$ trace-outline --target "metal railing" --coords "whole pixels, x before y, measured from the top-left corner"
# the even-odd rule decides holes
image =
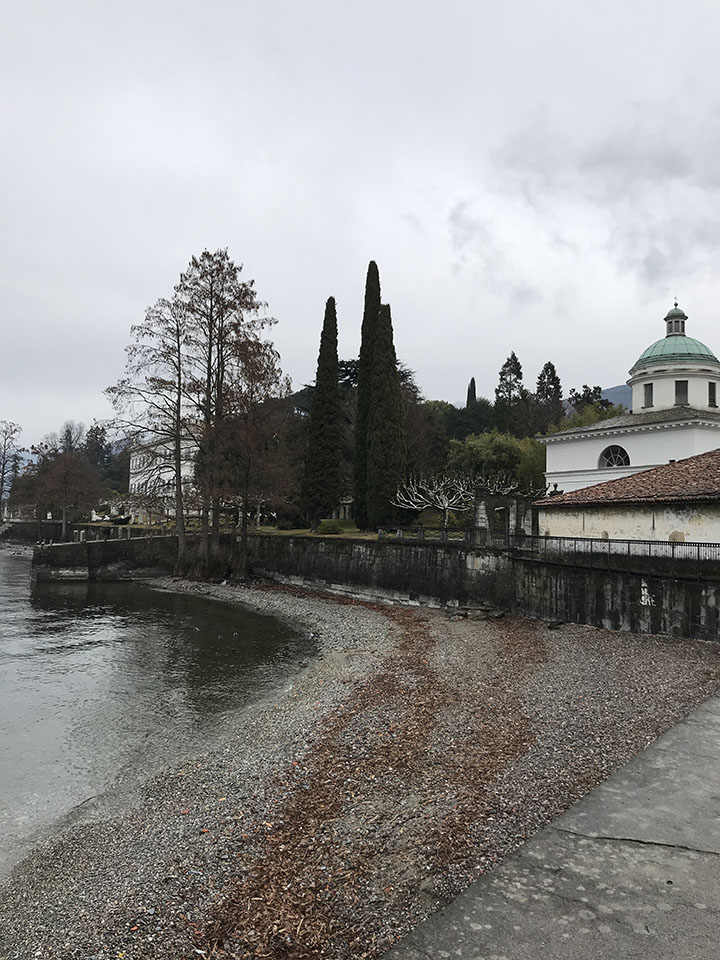
[[[511,535],[508,543],[511,556],[520,559],[619,572],[629,572],[669,578],[720,581],[720,543],[706,543],[646,540],[629,540]]]
[[[452,542],[469,543],[473,541],[474,528],[426,527],[406,527],[394,526],[378,528],[378,539],[391,539],[407,541],[428,542]]]

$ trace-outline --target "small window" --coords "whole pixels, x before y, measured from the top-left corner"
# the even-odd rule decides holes
[[[715,382],[708,382],[708,405],[711,407],[717,407],[717,386]]]
[[[601,454],[599,460],[599,467],[603,468],[623,466],[630,466],[630,461],[629,456],[623,447],[616,445],[612,445],[605,448]]]
[[[653,407],[653,384],[644,384],[644,407]]]
[[[675,405],[688,405],[688,380],[680,380],[675,382]]]

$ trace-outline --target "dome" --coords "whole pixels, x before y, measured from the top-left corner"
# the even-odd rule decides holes
[[[676,335],[665,337],[655,342],[644,351],[633,366],[633,370],[643,366],[648,366],[660,363],[700,363],[711,362],[718,365],[718,359],[707,346],[698,340],[684,335]],[[685,317],[683,311],[675,308],[667,315],[672,319],[676,317]]]
[[[678,306],[676,301],[674,307],[670,309],[664,319],[666,321],[674,319],[680,319],[687,320],[688,318],[684,311]]]

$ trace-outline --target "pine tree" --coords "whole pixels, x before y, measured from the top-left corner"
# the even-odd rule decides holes
[[[535,397],[537,416],[537,428],[542,434],[546,433],[550,425],[559,423],[564,415],[561,383],[553,363],[548,361],[543,367],[537,379]]]
[[[405,457],[401,387],[393,341],[391,313],[389,305],[382,305],[379,311],[375,331],[374,355],[370,381],[370,400],[367,419],[367,522],[371,529],[392,521],[395,511],[392,504],[404,475]]]
[[[340,492],[341,432],[341,403],[338,382],[337,322],[335,299],[331,296],[326,303],[323,327],[321,336],[316,378],[308,429],[308,444],[302,486],[301,504],[313,531],[317,530],[320,519],[332,511],[337,504]]]
[[[499,382],[495,392],[495,418],[497,426],[502,432],[508,433],[518,436],[526,436],[532,430],[531,425],[527,422],[528,414],[527,392],[524,388],[522,368],[519,360],[513,351],[501,367],[499,375]]]
[[[466,407],[471,407],[475,403],[477,399],[476,392],[476,386],[474,376],[470,380],[467,391],[466,403]]]
[[[358,388],[354,451],[353,508],[355,521],[360,529],[368,529],[367,488],[368,458],[368,415],[370,403],[370,386],[374,362],[376,327],[381,304],[380,280],[377,265],[374,261],[370,261],[367,272],[358,369]]]

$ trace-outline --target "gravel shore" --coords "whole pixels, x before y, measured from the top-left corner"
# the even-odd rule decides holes
[[[235,601],[299,624],[318,635],[320,655],[267,700],[238,714],[221,749],[179,763],[143,786],[128,809],[113,811],[110,803],[81,811],[66,832],[41,844],[0,889],[0,960],[53,957],[68,960],[223,957],[361,959],[379,956],[411,928],[720,687],[720,646],[694,641],[614,633],[566,623],[551,631],[546,623],[515,618],[451,620],[439,610],[389,606],[315,595],[277,585],[215,586],[167,580],[155,582],[158,587]]]

